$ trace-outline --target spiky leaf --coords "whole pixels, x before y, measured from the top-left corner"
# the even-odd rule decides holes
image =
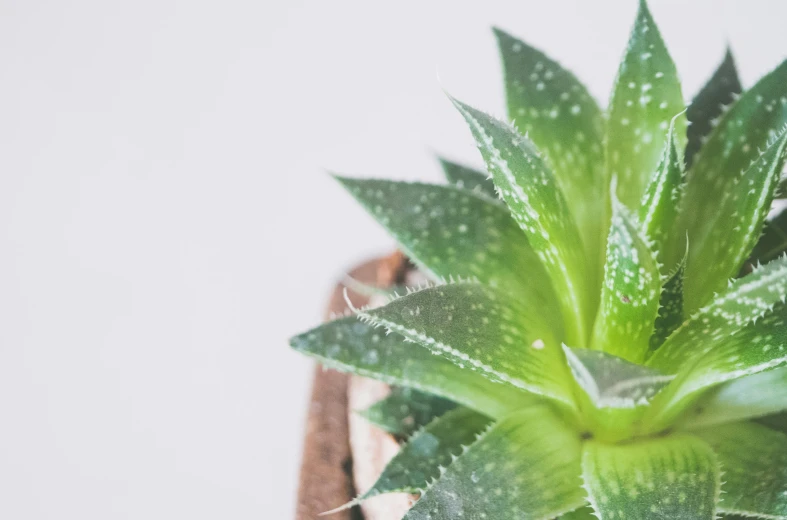
[[[527,135],[545,155],[554,172],[576,221],[589,252],[597,251],[603,239],[603,217],[607,193],[603,164],[603,151],[602,147],[604,126],[603,115],[596,102],[574,75],[538,50],[499,29],[495,29],[503,64],[509,118],[513,120],[518,129]]]
[[[499,417],[511,410],[535,401],[530,395],[509,386],[496,384],[477,374],[460,368],[452,363],[431,354],[429,350],[419,345],[407,342],[401,336],[394,334],[389,335],[353,317],[347,317],[330,322],[290,339],[291,346],[296,350],[319,360],[323,366],[380,380],[387,383],[415,388],[462,404],[493,417]]]
[[[676,250],[681,243],[674,231],[678,214],[678,209],[682,196],[685,184],[683,164],[678,147],[674,118],[671,123],[660,161],[646,188],[639,210],[639,218],[645,234],[653,244],[658,260],[665,265],[666,269],[673,269],[673,252],[667,250],[672,249]]]
[[[787,410],[787,368],[780,368],[740,378],[722,385],[714,389],[698,403],[690,413],[686,421],[689,427],[711,425],[761,417]]]
[[[651,352],[659,348],[664,342],[683,322],[683,300],[684,280],[687,255],[685,255],[674,271],[667,278],[663,286],[659,302],[658,316],[655,321],[654,330],[649,342]]]
[[[471,282],[461,282],[422,290],[393,301],[384,307],[360,312],[363,317],[425,346],[433,352],[472,372],[513,387],[549,397],[570,405],[572,400],[566,387],[567,370],[562,362],[562,353],[553,333],[534,320],[533,310],[526,307],[517,299],[487,286]]]
[[[654,402],[652,410],[652,420],[646,421],[658,429],[674,419],[702,391],[715,385],[781,366],[787,365],[787,306],[782,304],[775,311],[735,332],[728,336],[711,338],[712,333],[707,336],[704,342],[695,345],[691,359],[687,359],[686,365],[680,370],[676,379]],[[669,340],[656,355],[667,347]]]
[[[689,124],[687,131],[688,141],[685,154],[685,165],[690,167],[696,154],[702,146],[704,139],[709,136],[714,126],[714,121],[722,115],[726,106],[731,105],[742,91],[742,88],[732,54],[728,47],[723,60],[709,80],[691,102],[687,110],[687,117]]]
[[[356,502],[382,494],[394,492],[416,493],[425,490],[428,484],[439,477],[441,468],[449,466],[455,457],[459,456],[465,447],[474,443],[477,437],[487,429],[491,423],[490,418],[466,408],[459,408],[437,418],[413,436],[389,463],[371,489],[364,493]]]
[[[712,446],[724,471],[724,482],[719,503],[719,511],[751,517],[787,519],[787,435],[753,423],[738,423],[718,426],[695,432]]]
[[[610,103],[607,139],[607,159],[611,174],[619,180],[617,188],[620,200],[630,208],[636,209],[641,200],[648,182],[659,161],[671,118],[682,112],[685,105],[675,66],[665,46],[661,36],[644,1],[640,1],[639,10],[617,78]],[[682,115],[675,119],[677,146],[682,150],[686,142],[686,116]]]
[[[598,520],[598,518],[591,507],[587,506],[578,509],[569,513],[565,514],[560,517],[561,520]]]
[[[447,399],[429,394],[410,388],[395,387],[388,396],[359,413],[367,420],[389,433],[403,437],[407,437],[436,418],[455,408],[457,404]]]
[[[507,204],[515,220],[525,232],[532,247],[541,260],[552,281],[561,303],[567,326],[567,341],[573,345],[584,346],[587,339],[587,324],[590,310],[584,250],[574,220],[554,175],[531,141],[507,125],[458,101],[452,100],[468,123],[495,183]]]
[[[404,252],[425,271],[437,280],[451,276],[472,277],[493,285],[511,289],[537,305],[544,305],[547,314],[558,315],[557,301],[548,277],[540,261],[503,205],[485,197],[450,186],[446,186],[367,179],[338,178],[348,191],[397,239]]]
[[[585,502],[580,485],[580,439],[545,407],[535,407],[520,411],[502,420],[448,467],[439,480],[427,490],[403,520],[455,520],[459,518],[518,519],[552,518],[581,507]]]
[[[477,192],[493,199],[497,199],[494,185],[485,173],[481,171],[443,158],[439,158],[440,163],[447,181],[459,188]]]
[[[613,196],[611,225],[608,239],[600,308],[596,318],[592,347],[635,362],[642,361],[648,349],[648,343],[658,311],[658,298],[660,290],[660,278],[658,265],[636,222],[625,207]]]
[[[722,289],[729,278],[737,274],[759,238],[763,223],[768,213],[776,186],[787,157],[787,131],[773,142],[755,162],[739,175],[735,175],[736,183],[715,202],[715,211],[711,214],[706,212],[707,221],[693,228],[686,277],[686,304],[688,309],[693,310],[706,303],[713,293]]]
[[[618,519],[714,520],[716,516],[716,502],[720,481],[718,464],[710,447],[702,441],[691,436],[678,434],[667,437],[651,439],[622,445],[610,445],[590,440],[585,444],[582,461],[584,481],[589,497],[589,501],[601,520]]]
[[[766,263],[783,254],[787,249],[787,210],[783,210],[773,218],[765,221],[763,228],[763,232],[752,252],[750,260],[754,265],[761,263]]]

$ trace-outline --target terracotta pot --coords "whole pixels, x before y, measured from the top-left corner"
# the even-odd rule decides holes
[[[387,462],[398,450],[398,443],[388,434],[372,426],[353,411],[365,408],[388,393],[389,388],[384,384],[361,377],[347,375],[316,367],[307,421],[295,520],[315,520],[322,513],[343,505],[372,486]],[[361,506],[338,512],[328,517],[335,520],[400,520],[412,502],[411,497],[399,493],[374,498]],[[406,260],[399,252],[390,256],[364,263],[349,273],[353,278],[366,284],[383,287],[402,282],[406,272]],[[327,309],[326,318],[346,312],[347,308],[343,295],[344,286],[340,284],[335,288]],[[368,304],[368,299],[356,293],[349,293],[353,304],[357,307]]]

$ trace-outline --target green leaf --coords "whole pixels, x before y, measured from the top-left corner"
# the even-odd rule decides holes
[[[605,265],[600,307],[595,323],[592,347],[634,362],[642,361],[648,350],[649,341],[658,312],[660,278],[658,265],[646,240],[640,233],[640,229],[626,208],[612,195],[612,218],[607,247],[607,259]]]
[[[692,357],[684,356],[686,360],[685,366],[681,368],[675,381],[655,399],[649,412],[653,414],[644,421],[646,426],[657,431],[668,424],[705,390],[716,385],[782,366],[787,364],[787,306],[782,305],[762,318],[727,336],[719,337],[720,332],[713,332],[713,325],[709,319],[707,333],[697,336],[702,343],[695,344]],[[670,344],[671,337],[653,358],[657,356]],[[723,318],[724,314],[713,317]],[[736,318],[730,317],[730,322]]]
[[[403,252],[436,280],[446,279],[452,276],[475,279],[516,292],[535,306],[544,306],[544,315],[554,322],[560,321],[558,302],[549,278],[537,256],[503,205],[491,199],[455,187],[381,180],[337,178],[349,192],[380,222],[399,243]]]
[[[748,275],[733,282],[710,303],[698,311],[675,331],[648,361],[648,365],[668,373],[675,373],[682,368],[692,359],[704,357],[731,336],[756,320],[763,317],[787,296],[787,257],[782,257],[755,270]]]
[[[670,119],[684,110],[685,106],[676,69],[645,2],[640,0],[639,12],[629,40],[628,47],[620,66],[610,102],[607,138],[607,159],[610,173],[619,180],[617,188],[620,200],[631,209],[636,209],[642,198],[651,175],[658,163],[667,134]],[[677,146],[681,151],[685,147],[687,122],[684,114],[675,119]]]
[[[601,520],[626,519],[714,520],[720,483],[719,467],[711,448],[702,441],[690,435],[671,435],[666,437],[650,439],[622,445],[608,445],[592,440],[585,444],[582,459],[584,482],[589,495],[589,501]]]
[[[750,258],[752,264],[766,263],[783,254],[787,249],[787,210],[783,210],[772,219],[766,220],[763,227],[763,232],[754,248]]]
[[[535,402],[531,395],[506,385],[496,384],[477,374],[463,369],[445,360],[431,354],[429,350],[409,342],[395,334],[387,335],[352,316],[330,322],[292,338],[289,343],[297,351],[315,358],[326,367],[357,374],[379,380],[391,384],[410,387],[455,401],[492,417],[499,417],[511,410]]]
[[[787,409],[787,368],[776,369],[748,376],[721,385],[702,398],[696,406],[689,413],[685,422],[687,427],[705,426],[738,421],[770,415]]]
[[[751,166],[739,175],[731,175],[737,179],[737,183],[715,201],[714,213],[705,213],[707,221],[693,228],[686,278],[686,304],[688,309],[693,310],[706,303],[713,293],[722,289],[729,278],[737,274],[759,238],[763,223],[768,213],[779,178],[787,157],[787,131],[774,141]]]
[[[544,154],[553,171],[574,217],[589,254],[599,250],[604,239],[607,190],[607,183],[603,167],[604,116],[596,102],[574,75],[538,50],[499,29],[495,29],[503,64],[509,117],[521,132],[526,134]]]
[[[658,315],[655,322],[654,332],[650,339],[650,348],[651,352],[657,350],[664,342],[683,322],[683,298],[684,280],[687,255],[685,253],[683,259],[668,277],[663,287],[660,297]]]
[[[675,377],[666,375],[655,370],[603,352],[584,349],[574,349],[564,346],[567,361],[575,380],[588,396],[595,408],[632,408],[645,405]]]
[[[665,267],[671,270],[675,263],[674,256],[680,244],[674,230],[678,213],[678,208],[683,194],[685,183],[685,177],[675,129],[675,118],[672,119],[661,159],[646,188],[639,210],[639,218],[645,234],[651,241],[659,262],[666,263]]]
[[[414,435],[388,464],[372,488],[355,501],[351,505],[381,494],[396,492],[417,493],[426,489],[428,484],[439,477],[441,469],[451,464],[454,458],[460,455],[465,447],[474,443],[478,436],[486,430],[492,422],[489,418],[466,408],[460,408],[449,412],[433,421]]]
[[[517,412],[502,420],[448,467],[438,481],[426,491],[403,520],[503,519],[552,518],[574,510],[586,504],[581,490],[580,469],[580,439],[545,407],[534,407]]]
[[[785,434],[787,434],[787,412],[780,413],[763,417],[759,419],[755,420],[755,422],[762,425]]]
[[[687,131],[688,142],[686,147],[685,160],[687,168],[691,166],[695,155],[703,145],[703,141],[713,130],[715,121],[722,115],[726,106],[731,105],[742,91],[742,87],[738,75],[732,54],[728,48],[722,62],[708,81],[692,101],[687,110],[687,117],[689,124]]]
[[[484,172],[448,160],[444,158],[438,158],[445,176],[449,183],[456,186],[456,187],[476,192],[496,200],[497,196],[493,182],[488,177]]]
[[[726,513],[775,519],[787,519],[787,436],[783,434],[753,423],[736,423],[738,424],[719,425],[695,432],[712,446],[724,471],[724,481],[719,503],[719,510]]]
[[[576,346],[585,346],[589,333],[588,327],[591,309],[589,292],[587,285],[586,258],[578,231],[564,196],[554,175],[531,141],[507,125],[456,100],[451,99],[468,123],[495,183],[516,221],[525,232],[532,247],[541,260],[552,281],[561,304],[565,321],[568,327],[566,342]]]
[[[436,418],[455,408],[457,404],[449,400],[410,388],[394,387],[388,396],[359,413],[363,417],[380,428],[394,435],[402,437],[407,437]]]
[[[460,282],[417,291],[394,301],[384,307],[360,311],[360,315],[374,324],[382,326],[426,347],[470,372],[507,385],[551,398],[573,407],[573,400],[567,387],[568,376],[560,346],[551,331],[541,325],[534,315],[538,309],[529,309],[518,299],[484,285],[471,282]]]
[[[562,520],[598,520],[598,518],[591,507],[587,506],[563,515],[559,518]]]

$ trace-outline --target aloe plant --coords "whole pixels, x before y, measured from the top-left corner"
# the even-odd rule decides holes
[[[745,517],[787,520],[787,241],[784,214],[766,223],[787,155],[787,61],[743,94],[730,52],[712,78],[686,109],[676,69],[647,7],[642,0],[607,110],[602,110],[575,76],[538,50],[497,29],[504,70],[509,124],[451,98],[472,132],[485,163],[486,173],[443,160],[449,185],[336,178],[384,226],[432,283],[395,297],[382,307],[364,308],[291,339],[292,346],[328,367],[378,379],[404,389],[366,414],[408,438],[373,488],[345,507],[382,493],[405,492],[420,495],[405,520],[597,518],[606,519],[705,519]],[[401,400],[417,395],[418,430],[404,428]]]

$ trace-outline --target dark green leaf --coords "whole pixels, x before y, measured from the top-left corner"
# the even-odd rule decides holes
[[[531,395],[506,385],[496,384],[473,372],[465,370],[439,357],[432,355],[430,351],[395,334],[387,334],[350,316],[327,323],[291,339],[290,343],[295,350],[318,359],[324,366],[342,371],[355,373],[391,384],[411,387],[458,402],[493,417],[499,417],[509,411],[534,401]]]
[[[787,412],[782,412],[782,413],[770,415],[756,420],[755,422],[762,425],[785,434],[787,434]]]
[[[585,444],[582,461],[585,487],[589,494],[589,501],[600,519],[635,519],[712,520],[716,519],[716,503],[720,481],[720,470],[714,454],[708,445],[695,437],[687,435],[672,435],[667,437],[650,439],[621,445],[610,445],[590,440]]]
[[[787,210],[783,210],[772,219],[766,220],[763,229],[763,233],[753,250],[751,257],[751,262],[755,265],[759,263],[766,263],[774,259],[784,253],[787,249]]]
[[[703,140],[710,134],[714,126],[714,121],[722,115],[725,107],[732,104],[741,92],[742,88],[731,51],[727,49],[724,59],[712,76],[692,101],[687,110],[687,117],[689,124],[687,132],[688,142],[685,155],[685,161],[687,168],[691,166],[694,157],[703,144]]]
[[[438,158],[444,173],[448,182],[460,188],[476,192],[496,200],[497,196],[493,182],[488,177],[484,172],[448,160],[443,158]]]
[[[671,118],[684,111],[685,105],[676,69],[645,2],[640,0],[639,12],[629,40],[628,47],[620,67],[610,103],[607,139],[607,159],[611,175],[618,178],[617,190],[621,201],[631,209],[637,209],[650,178],[659,161]],[[686,141],[686,114],[676,117],[675,124],[678,149],[683,151]]]
[[[520,300],[481,284],[469,282],[461,282],[421,290],[393,301],[384,307],[360,312],[361,316],[426,347],[433,352],[464,368],[466,372],[483,375],[493,381],[503,382],[507,386],[549,397],[573,407],[573,400],[567,385],[568,375],[560,346],[551,330],[540,325],[540,319],[533,319],[537,309],[528,309]]]
[[[727,513],[773,519],[787,518],[787,436],[760,425],[749,423],[721,425],[695,432],[712,446],[724,471],[724,481],[719,503],[719,510]]]
[[[432,520],[483,519],[494,520],[535,518],[552,518],[581,507],[586,503],[581,489],[580,470],[580,439],[545,407],[534,407],[517,412],[502,420],[447,468],[439,480],[427,490],[403,520]]]
[[[687,257],[685,254],[683,259],[669,276],[664,284],[660,298],[658,316],[655,322],[655,326],[653,334],[650,339],[650,348],[651,352],[659,348],[664,342],[683,322],[683,293],[685,270]]]
[[[566,198],[589,254],[600,250],[606,231],[604,214],[608,194],[603,162],[604,117],[596,102],[574,75],[538,50],[499,29],[495,29],[503,64],[509,117],[521,132],[526,134],[545,155]],[[596,259],[592,255],[588,261]]]
[[[588,287],[586,257],[578,231],[565,198],[554,175],[531,141],[506,124],[455,100],[452,100],[468,123],[495,183],[516,221],[525,232],[532,247],[541,260],[552,281],[561,304],[566,325],[566,341],[575,346],[585,346],[588,339],[592,297]]]
[[[436,280],[446,279],[452,276],[477,279],[485,283],[512,290],[536,306],[543,306],[544,313],[552,321],[559,321],[559,306],[550,281],[540,261],[524,236],[503,205],[486,197],[450,186],[377,180],[352,179],[337,177],[348,190],[392,235],[411,259]]]
[[[389,433],[403,437],[407,437],[436,418],[455,408],[457,404],[452,401],[410,388],[395,387],[388,396],[363,411],[358,412],[367,420]]]

